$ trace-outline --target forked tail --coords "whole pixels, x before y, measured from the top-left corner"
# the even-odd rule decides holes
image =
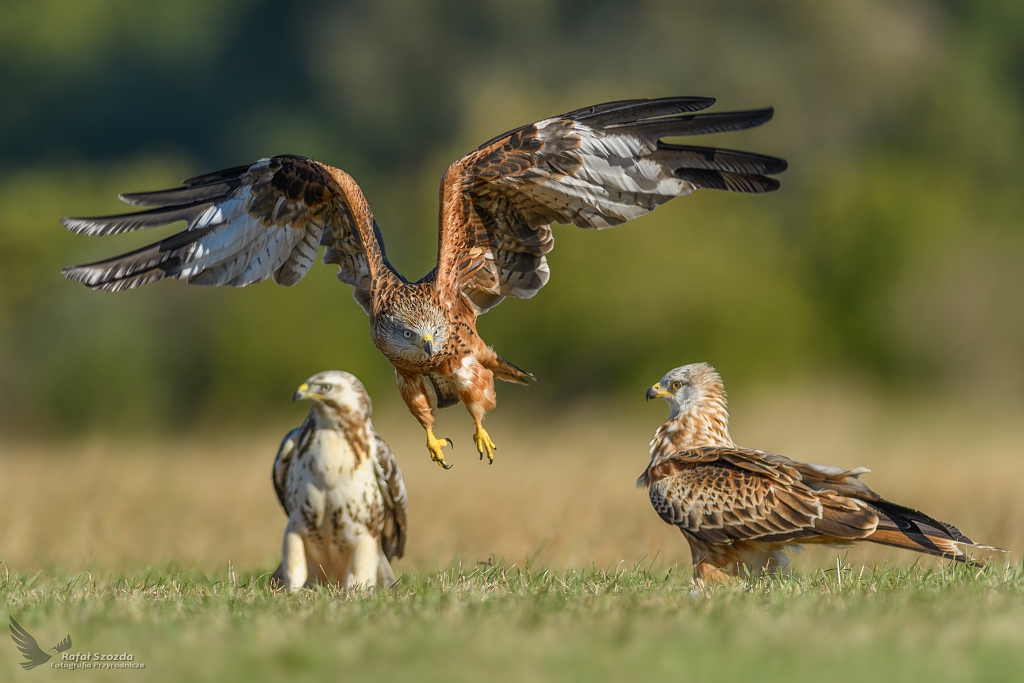
[[[954,560],[960,562],[971,562],[980,567],[986,566],[983,561],[969,557],[962,551],[961,546],[968,546],[982,549],[999,550],[1003,549],[976,543],[953,526],[930,517],[916,510],[883,500],[868,503],[878,513],[879,521],[877,529],[865,539],[871,542],[901,548]]]
[[[489,368],[497,379],[508,382],[526,385],[531,380],[535,382],[540,382],[541,380],[531,373],[520,368],[497,355],[495,366]]]

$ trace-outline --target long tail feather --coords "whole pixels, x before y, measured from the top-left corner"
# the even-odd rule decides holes
[[[528,385],[530,380],[541,383],[540,379],[531,373],[520,368],[499,356],[495,365],[490,368],[496,378],[507,382]]]
[[[960,546],[967,546],[982,549],[1001,550],[990,546],[977,544],[953,526],[930,517],[919,511],[883,500],[868,503],[878,513],[879,521],[877,530],[865,539],[872,542],[965,562],[971,559],[963,551]],[[980,560],[972,560],[980,566],[985,566]]]

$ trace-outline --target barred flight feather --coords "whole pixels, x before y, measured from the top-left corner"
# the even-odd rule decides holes
[[[586,121],[592,125],[609,126],[619,123],[707,109],[716,102],[715,98],[686,96],[651,99],[625,100],[605,103],[569,112],[565,117],[573,120]]]
[[[240,181],[236,180],[232,182],[223,182],[151,192],[127,193],[118,194],[120,200],[128,204],[138,206],[152,206],[163,207],[191,205],[225,197],[240,186]]]
[[[450,166],[441,181],[437,266],[418,282],[409,282],[390,265],[370,204],[353,178],[342,170],[305,157],[282,155],[186,179],[179,188],[121,194],[123,202],[148,209],[124,215],[63,219],[68,230],[89,235],[115,234],[185,221],[186,230],[135,251],[98,262],[64,269],[64,276],[97,290],[122,291],[170,277],[198,285],[244,286],[272,278],[281,285],[294,285],[309,271],[320,247],[324,247],[323,262],[338,266],[338,280],[354,287],[353,297],[369,316],[372,340],[395,367],[400,393],[421,426],[430,431],[435,408],[457,397],[471,413],[478,428],[473,440],[491,461],[493,446],[480,421],[495,405],[494,379],[523,383],[537,378],[501,359],[477,334],[476,318],[508,297],[532,298],[550,279],[547,255],[554,245],[551,225],[558,223],[598,229],[616,226],[650,212],[666,202],[700,188],[759,193],[780,187],[771,176],[786,170],[786,161],[758,154],[668,143],[663,138],[746,129],[770,120],[773,109],[718,113],[702,112],[716,101],[703,96],[606,102],[523,125],[491,139]],[[427,438],[432,457],[442,465],[437,438]],[[708,513],[717,524],[723,513],[718,507]]]

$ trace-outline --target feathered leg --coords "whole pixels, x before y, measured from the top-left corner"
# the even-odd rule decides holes
[[[425,429],[427,438],[427,446],[431,459],[445,469],[450,469],[451,465],[445,463],[443,451],[444,444],[453,445],[450,439],[446,438],[438,439],[433,434],[432,428],[434,417],[426,389],[424,377],[420,375],[408,375],[396,369],[397,384],[401,395],[411,413]]]
[[[481,459],[486,455],[489,463],[493,463],[495,445],[482,425],[483,416],[496,406],[496,396],[494,388],[494,374],[473,356],[466,356],[456,371],[452,373],[458,395],[473,418],[475,425],[474,442]]]
[[[378,565],[380,556],[378,546],[377,539],[369,534],[363,534],[354,548],[349,573],[346,579],[346,587],[375,588],[378,572]]]
[[[305,586],[308,576],[308,571],[303,538],[298,531],[298,525],[290,520],[286,529],[283,541],[282,556],[282,564],[284,577],[284,586],[288,591],[293,592]]]
[[[724,569],[715,566],[705,559],[694,563],[693,568],[694,578],[698,584],[702,586],[708,584],[720,584],[729,583],[732,579]]]

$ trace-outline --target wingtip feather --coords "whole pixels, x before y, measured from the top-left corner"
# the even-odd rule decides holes
[[[61,217],[60,222],[64,228],[75,234],[96,235],[96,226],[87,219],[68,217]]]

